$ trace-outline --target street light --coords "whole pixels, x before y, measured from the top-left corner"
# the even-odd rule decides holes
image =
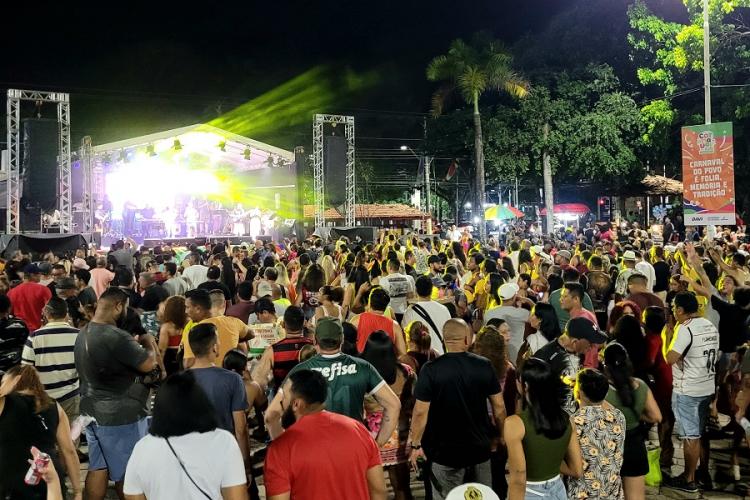
[[[430,165],[431,161],[429,156],[423,155],[419,155],[410,147],[406,145],[400,145],[400,151],[408,151],[416,158],[420,161],[424,169],[424,182],[426,193],[425,199],[426,211],[431,217],[432,213],[430,175]]]

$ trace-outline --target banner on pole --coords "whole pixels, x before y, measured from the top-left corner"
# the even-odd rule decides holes
[[[682,127],[683,202],[684,206],[684,221],[686,225],[734,225],[736,220],[732,122],[719,123]]]

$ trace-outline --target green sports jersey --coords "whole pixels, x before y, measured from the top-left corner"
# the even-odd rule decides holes
[[[290,371],[290,375],[300,370],[306,369],[318,371],[325,377],[328,383],[328,392],[325,405],[327,410],[362,421],[364,412],[363,407],[364,397],[377,391],[385,382],[375,368],[367,361],[340,353],[335,355],[318,355],[296,366]]]

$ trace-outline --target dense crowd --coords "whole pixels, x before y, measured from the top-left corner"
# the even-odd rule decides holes
[[[530,227],[511,227],[483,242],[452,226],[438,237],[382,231],[377,242],[309,239],[204,246],[140,248],[132,241],[117,241],[107,253],[81,248],[74,253],[32,255],[19,251],[1,263],[0,296],[0,498],[104,499],[110,480],[121,499],[259,499],[259,481],[270,499],[413,499],[410,483],[424,481],[426,498],[520,498],[645,498],[646,476],[662,475],[664,486],[692,493],[711,488],[709,440],[717,435],[732,441],[730,481],[740,481],[739,451],[749,436],[750,356],[745,356],[750,338],[750,270],[743,234],[723,228],[688,229],[668,221],[651,231],[635,226],[564,228],[549,237]],[[40,464],[41,485],[25,484],[27,470],[43,452],[51,456],[49,465]],[[673,434],[683,442],[684,470],[673,476]],[[649,460],[648,435],[658,435],[660,459]],[[80,460],[88,461],[84,485],[80,480]]]

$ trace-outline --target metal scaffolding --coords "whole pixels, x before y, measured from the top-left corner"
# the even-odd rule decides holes
[[[70,111],[69,94],[65,93],[33,91],[14,89],[7,89],[7,142],[8,152],[6,233],[11,234],[20,234],[20,209],[21,189],[20,178],[21,156],[20,152],[21,134],[20,128],[21,124],[20,111],[21,101],[33,101],[39,103],[57,103],[57,119],[59,128],[58,137],[58,154],[57,161],[58,165],[57,180],[58,209],[60,213],[60,222],[59,229],[61,233],[70,233],[72,229],[71,153],[70,144]]]
[[[83,178],[82,201],[83,223],[83,232],[88,233],[93,232],[94,228],[94,204],[93,200],[94,192],[94,161],[92,147],[92,140],[90,136],[84,136],[82,140],[80,155]]]
[[[355,206],[356,202],[355,139],[354,116],[315,114],[313,126],[313,162],[314,184],[314,211],[315,227],[321,227],[325,225],[325,170],[323,149],[324,133],[324,124],[345,124],[345,136],[347,144],[346,161],[346,195],[344,209],[345,225],[351,227],[356,224]]]

